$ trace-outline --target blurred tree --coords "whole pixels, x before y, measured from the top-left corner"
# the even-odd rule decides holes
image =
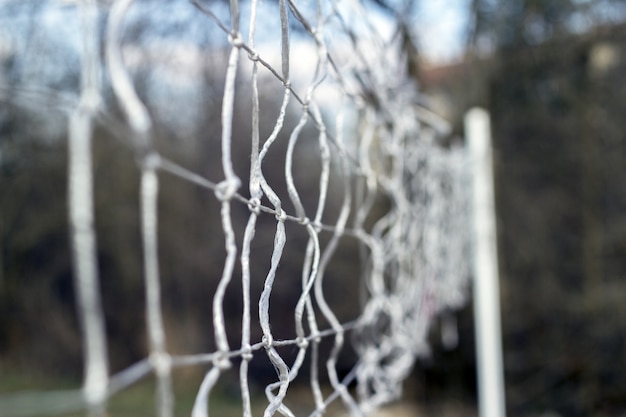
[[[625,10],[623,1],[618,0],[472,0],[469,4],[470,22],[467,39],[468,45],[468,50],[485,49],[492,51],[509,50],[523,46],[536,45],[552,38],[574,33],[581,33],[599,24],[615,23],[623,19]]]
[[[473,0],[471,5],[475,23],[470,37],[471,43],[480,43],[485,36],[490,38],[497,48],[513,48],[523,45],[536,44],[547,39],[552,36],[559,35],[567,32],[569,19],[580,5],[580,2],[573,0],[554,1],[550,0],[527,0],[507,1]]]
[[[519,415],[550,409],[564,415],[586,415],[617,410],[626,388],[616,377],[615,370],[626,366],[624,355],[598,356],[597,351],[612,351],[623,344],[623,295],[626,291],[622,278],[626,273],[622,259],[626,256],[625,237],[626,185],[617,166],[626,163],[625,126],[620,115],[626,94],[618,78],[626,66],[626,30],[619,20],[624,18],[624,3],[610,0],[570,1],[519,0],[515,1],[475,0],[471,3],[473,26],[468,39],[470,56],[482,56],[472,68],[486,71],[486,96],[479,98],[492,111],[500,235],[500,257],[503,280],[503,317],[509,405]]]

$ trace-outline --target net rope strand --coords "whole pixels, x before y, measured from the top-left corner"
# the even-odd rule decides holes
[[[69,140],[68,197],[73,253],[74,275],[83,342],[84,366],[83,400],[88,406],[90,416],[99,416],[104,411],[108,378],[108,364],[107,343],[101,297],[99,290],[97,258],[96,251],[97,240],[94,228],[93,179],[93,167],[91,155],[91,146],[93,131],[93,116],[100,101],[99,70],[99,63],[97,51],[97,33],[95,24],[97,13],[95,1],[83,1],[80,6],[80,15],[83,45],[81,68],[81,82],[80,101],[70,117],[69,126]]]
[[[140,98],[131,70],[124,60],[124,27],[137,0],[114,0],[110,7],[88,0],[79,3],[83,45],[80,90],[77,97],[43,88],[0,88],[22,103],[51,102],[69,116],[68,198],[78,310],[84,344],[84,380],[81,390],[38,393],[34,404],[32,394],[0,396],[0,408],[8,415],[50,415],[62,411],[86,410],[93,417],[105,415],[108,400],[151,374],[156,377],[155,408],[160,417],[174,416],[173,369],[201,366],[206,369],[192,408],[192,417],[209,417],[212,393],[226,373],[238,373],[242,416],[251,417],[255,409],[249,376],[251,360],[263,355],[276,369],[275,380],[264,387],[263,416],[297,416],[290,394],[309,358],[308,388],[314,405],[308,416],[322,416],[337,404],[351,416],[363,416],[401,396],[402,384],[417,358],[428,354],[428,333],[437,315],[463,305],[468,276],[467,199],[467,156],[464,148],[440,145],[450,129],[446,122],[424,107],[413,81],[406,78],[397,38],[381,36],[367,7],[358,0],[319,0],[310,4],[279,0],[274,11],[280,34],[273,56],[262,56],[258,38],[261,2],[250,0],[248,28],[244,28],[239,0],[228,1],[229,19],[224,19],[216,3],[190,0],[190,5],[221,32],[228,49],[220,118],[221,179],[209,178],[188,168],[158,150],[153,140],[155,122],[146,102]],[[139,204],[145,292],[145,317],[148,351],[145,358],[109,376],[108,345],[99,291],[93,206],[92,130],[97,122],[134,152],[140,173]],[[216,351],[178,355],[168,352],[158,255],[159,189],[163,174],[213,193],[219,205],[225,257],[213,299],[212,321]],[[273,333],[271,306],[281,301],[272,290],[293,278],[280,273],[289,238],[287,225],[301,229],[307,238],[298,283],[301,293],[293,301],[293,339],[280,339]],[[357,241],[360,260],[355,260],[360,288],[353,288],[354,303],[360,302],[359,316],[342,322],[328,292],[329,269],[343,240]],[[310,213],[303,199],[310,191],[296,182],[304,139],[316,142],[317,191]],[[242,293],[241,346],[230,347],[224,309],[225,294],[235,288]],[[259,220],[274,216],[273,248],[264,270],[251,263]],[[268,79],[278,80],[280,104],[269,133],[261,133],[263,88]],[[287,141],[282,157],[286,195],[270,179],[268,161],[283,136]],[[242,182],[232,157],[242,140],[250,151],[248,183]],[[347,375],[340,378],[341,353],[350,341],[359,358]],[[244,232],[239,238],[233,224],[233,206],[248,206]],[[296,50],[310,44],[310,71],[301,75]],[[249,82],[250,113],[242,115],[235,100]],[[251,123],[250,138],[236,138],[233,125],[248,116]],[[110,87],[125,119],[121,122],[102,98]],[[251,283],[256,280],[264,283],[258,300],[252,299]],[[98,32],[97,13],[107,13],[105,35]],[[341,195],[336,210],[328,210],[331,192]],[[239,286],[232,284],[238,262],[241,269]],[[328,339],[330,352],[322,354],[322,340]],[[252,329],[260,330],[262,340],[252,340]],[[111,85],[101,83],[103,69]],[[292,124],[287,121],[294,107],[296,115]],[[280,354],[285,347],[293,348],[290,355]],[[258,307],[258,323],[253,319],[253,309]],[[315,135],[304,132],[313,126]]]
[[[241,344],[242,353],[239,374],[242,404],[242,417],[252,417],[252,403],[248,378],[249,363],[253,358],[250,333],[251,329],[251,284],[250,249],[255,233],[257,220],[260,213],[259,207],[262,195],[260,183],[258,178],[259,162],[259,145],[260,141],[259,112],[258,65],[257,60],[252,60],[252,115],[251,138],[251,155],[249,185],[249,192],[251,199],[249,206],[250,214],[244,233],[240,262],[242,271],[242,321]],[[248,41],[253,49],[255,45],[257,0],[251,0],[251,9],[249,27],[249,37]]]
[[[161,304],[161,293],[157,238],[158,234],[158,199],[159,179],[156,171],[159,164],[159,157],[152,148],[152,120],[146,107],[136,92],[130,75],[124,65],[121,47],[122,25],[125,17],[134,0],[121,0],[115,2],[111,8],[106,32],[107,40],[105,47],[107,67],[110,75],[112,89],[132,132],[132,138],[140,167],[140,193],[141,231],[144,261],[144,278],[146,305],[146,318],[150,350],[150,363],[157,378],[156,411],[159,417],[172,417],[174,404],[171,371],[171,358],[166,349],[166,341]]]

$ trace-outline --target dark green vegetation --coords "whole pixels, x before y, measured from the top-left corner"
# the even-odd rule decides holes
[[[503,318],[504,353],[509,416],[537,415],[550,410],[564,416],[618,416],[626,400],[626,382],[621,375],[626,366],[626,182],[623,177],[626,164],[626,124],[623,116],[626,110],[626,26],[613,23],[620,17],[616,12],[598,24],[591,12],[579,11],[575,3],[591,7],[593,2],[517,1],[498,16],[490,5],[506,2],[479,2],[484,9],[478,37],[498,47],[486,57],[470,53],[464,62],[428,75],[432,92],[445,91],[453,113],[460,115],[471,105],[480,104],[490,109],[493,125]],[[597,25],[580,33],[571,20],[583,13],[587,24]]]
[[[19,392],[40,392],[44,394],[31,396],[30,402],[39,413],[43,412],[50,416],[49,409],[42,410],[37,402],[46,400],[46,393],[76,389],[80,388],[80,379],[30,371],[3,369],[3,377],[0,381],[0,393],[4,394]],[[155,415],[155,399],[156,385],[153,378],[145,378],[111,397],[107,404],[108,415],[119,417],[146,417]],[[203,376],[199,368],[192,371],[175,371],[173,376],[175,403],[175,416],[189,416],[193,407],[196,393]],[[241,400],[235,388],[225,385],[217,388],[211,395],[210,412],[214,415],[228,417],[236,417],[242,415]],[[263,392],[255,392],[252,399],[254,415],[262,414],[264,407]],[[1,410],[18,416],[26,413],[29,408],[28,402],[18,406],[14,403],[8,402],[10,410]],[[51,414],[60,417],[76,417],[86,415],[81,411],[75,412],[63,412]],[[63,404],[56,404],[60,407],[67,407],[67,403]]]
[[[554,40],[534,49],[525,49],[503,56],[498,70],[490,82],[490,104],[493,109],[500,222],[502,270],[506,284],[503,295],[505,311],[507,365],[511,376],[510,400],[556,407],[567,415],[587,415],[616,407],[626,399],[626,385],[618,371],[625,368],[626,300],[626,182],[622,179],[626,162],[626,126],[622,115],[626,109],[626,92],[623,75],[626,64],[626,30],[617,28],[606,32]]]

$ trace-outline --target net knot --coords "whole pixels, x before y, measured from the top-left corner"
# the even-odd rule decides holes
[[[166,353],[162,352],[152,352],[149,357],[150,362],[157,375],[163,375],[169,373],[171,366],[172,361],[170,355]]]
[[[287,220],[287,216],[286,212],[282,209],[280,209],[280,211],[275,215],[276,220],[282,223],[283,223]]]
[[[307,349],[309,342],[306,338],[302,337],[298,337],[297,342],[298,347],[301,349]]]
[[[270,335],[264,335],[262,338],[262,342],[265,349],[269,349],[272,348],[273,344],[273,337]]]
[[[248,206],[249,210],[253,213],[257,215],[261,214],[260,213],[260,209],[261,203],[259,198],[253,198],[249,201]]]
[[[299,224],[305,226],[307,226],[312,223],[308,217],[303,217],[299,219]]]
[[[244,360],[248,362],[252,360],[253,358],[252,349],[250,345],[248,344],[243,347],[241,357]]]
[[[161,158],[159,154],[158,153],[153,151],[148,153],[141,158],[141,164],[143,168],[143,169],[150,170],[155,170],[160,166],[161,162]]]
[[[252,51],[248,53],[248,57],[251,61],[256,62],[258,62],[260,58],[258,52],[254,50],[252,50]]]
[[[244,43],[239,33],[233,33],[228,36],[229,43],[230,42],[234,47],[241,48],[244,44]]]
[[[231,363],[228,357],[225,352],[220,352],[217,356],[213,361],[214,366],[219,369],[221,370],[225,370],[230,368],[231,367]]]
[[[228,201],[232,199],[236,193],[240,185],[240,180],[236,177],[232,179],[227,179],[217,184],[215,191],[216,198],[221,201]]]

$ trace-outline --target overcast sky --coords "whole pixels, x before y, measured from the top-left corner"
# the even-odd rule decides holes
[[[415,19],[416,31],[419,38],[423,53],[429,60],[437,62],[446,62],[451,61],[459,57],[464,46],[465,32],[468,22],[467,4],[470,0],[428,0],[420,2],[421,6],[417,11]]]
[[[77,87],[80,49],[78,20],[73,2],[69,0],[28,1],[18,0],[0,0],[0,84],[7,83],[16,87],[23,85],[31,87],[44,86],[55,90],[64,91]],[[159,55],[175,69],[178,62],[188,72],[202,63],[191,62],[196,58],[192,49],[180,46],[180,42],[207,44],[225,38],[219,29],[186,0],[172,0],[165,2],[158,0],[145,0],[135,2],[126,19],[130,27],[144,21],[140,28],[149,27],[152,41],[145,42],[142,47],[148,51],[157,47]],[[418,36],[423,55],[433,63],[451,62],[461,54],[467,18],[467,0],[422,0],[412,19],[414,24],[414,33]],[[266,7],[259,10],[258,40],[257,49],[269,61],[275,61],[276,68],[280,68],[280,23],[278,19],[277,4],[273,2],[262,2]],[[292,54],[302,50],[302,55],[291,63],[294,73],[303,73],[302,66],[310,66],[311,72],[315,67],[306,57],[315,57],[315,52],[297,44],[297,35],[293,36]],[[395,26],[389,17],[379,11],[372,19],[383,35],[391,36]],[[195,84],[181,85],[183,76],[169,77],[168,85],[175,85],[182,93]],[[212,7],[227,23],[228,19],[227,3],[212,3]],[[247,31],[248,7],[244,6],[242,12],[242,32]],[[127,65],[133,67],[132,45],[127,45],[126,52]],[[360,17],[346,13],[346,18],[354,17],[357,25]],[[375,8],[368,8],[368,12],[376,13]],[[15,52],[17,59],[9,59]]]

